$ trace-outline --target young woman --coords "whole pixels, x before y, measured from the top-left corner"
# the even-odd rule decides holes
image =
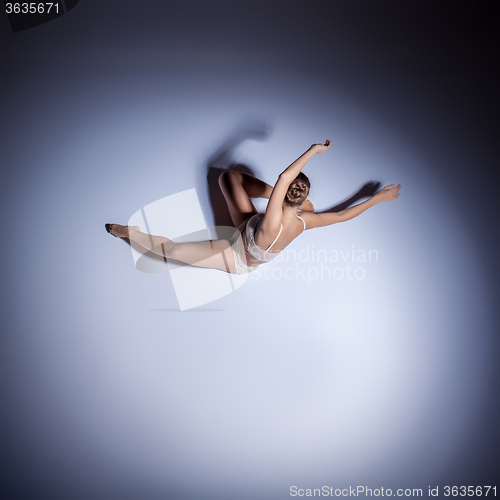
[[[242,274],[251,272],[261,265],[273,259],[297,237],[303,230],[326,226],[352,219],[379,202],[396,200],[401,186],[389,185],[364,202],[339,212],[312,213],[313,208],[308,199],[310,184],[309,179],[301,171],[313,155],[326,153],[332,143],[328,140],[323,144],[314,144],[280,174],[274,188],[253,176],[235,171],[227,170],[219,177],[219,184],[226,200],[233,223],[238,229],[230,240],[226,239],[187,243],[176,243],[163,236],[155,236],[144,233],[136,226],[123,226],[116,224],[105,224],[106,230],[116,237],[128,238],[133,246],[142,253],[152,252],[162,257],[199,267],[218,269],[232,274]],[[265,213],[259,215],[250,198],[269,198]]]

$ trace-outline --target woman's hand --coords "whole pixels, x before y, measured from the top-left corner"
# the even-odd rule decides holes
[[[391,185],[384,187],[380,192],[375,195],[378,199],[378,201],[382,202],[383,201],[392,201],[399,197],[399,191],[401,187],[399,183],[396,187],[395,184],[391,184]]]
[[[331,142],[330,140],[326,140],[325,144],[313,144],[312,147],[317,154],[322,154],[326,152],[329,148],[331,144]]]

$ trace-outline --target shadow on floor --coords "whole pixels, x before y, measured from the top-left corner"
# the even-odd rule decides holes
[[[228,138],[214,153],[207,161],[206,166],[207,170],[208,192],[211,205],[216,226],[234,226],[229,213],[226,202],[218,184],[218,179],[222,172],[226,170],[234,170],[255,176],[255,173],[249,165],[238,163],[234,161],[234,151],[240,144],[246,140],[253,140],[262,141],[267,139],[270,135],[272,129],[263,122],[259,123],[251,122],[247,122],[238,127]]]
[[[255,140],[262,141],[267,139],[271,133],[271,128],[263,123],[247,122],[238,128],[223,143],[207,161],[206,166],[209,198],[213,213],[215,226],[227,226],[234,227],[225,199],[221,191],[218,181],[220,174],[226,170],[234,170],[255,176],[254,170],[246,164],[234,162],[234,151],[244,140]],[[338,212],[344,210],[364,198],[372,197],[380,188],[380,182],[370,181],[362,186],[352,195],[344,201],[320,212]],[[156,260],[164,260],[163,258],[151,252],[146,251],[143,255]],[[182,265],[186,264],[169,259],[170,262]],[[130,245],[130,241],[127,237],[121,239]]]

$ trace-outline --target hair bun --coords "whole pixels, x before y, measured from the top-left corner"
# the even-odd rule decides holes
[[[293,204],[304,201],[307,196],[308,192],[308,186],[303,182],[299,181],[295,181],[290,185],[286,195],[286,201]]]
[[[290,184],[284,199],[285,203],[294,206],[302,205],[301,204],[307,197],[309,193],[310,186],[310,182],[306,175],[301,172]]]

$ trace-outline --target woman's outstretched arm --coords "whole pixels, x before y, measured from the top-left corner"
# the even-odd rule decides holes
[[[322,154],[328,150],[331,144],[328,139],[324,144],[314,144],[304,153],[284,170],[280,175],[274,187],[269,200],[264,218],[262,222],[261,230],[265,233],[275,234],[279,230],[282,218],[282,207],[285,196],[290,185],[304,167],[311,157],[315,154]]]
[[[331,144],[330,140],[327,140],[324,145],[322,144],[314,144],[304,153],[285,169],[279,176],[285,178],[290,179],[289,184],[294,180],[304,167],[311,157],[315,154],[322,154],[326,152],[329,148]]]
[[[347,209],[337,212],[311,213],[301,213],[301,216],[305,221],[307,229],[311,229],[315,227],[322,227],[353,219],[368,209],[381,202],[388,201],[393,201],[399,197],[400,184],[396,186],[393,184],[385,187],[379,192],[366,201]]]

